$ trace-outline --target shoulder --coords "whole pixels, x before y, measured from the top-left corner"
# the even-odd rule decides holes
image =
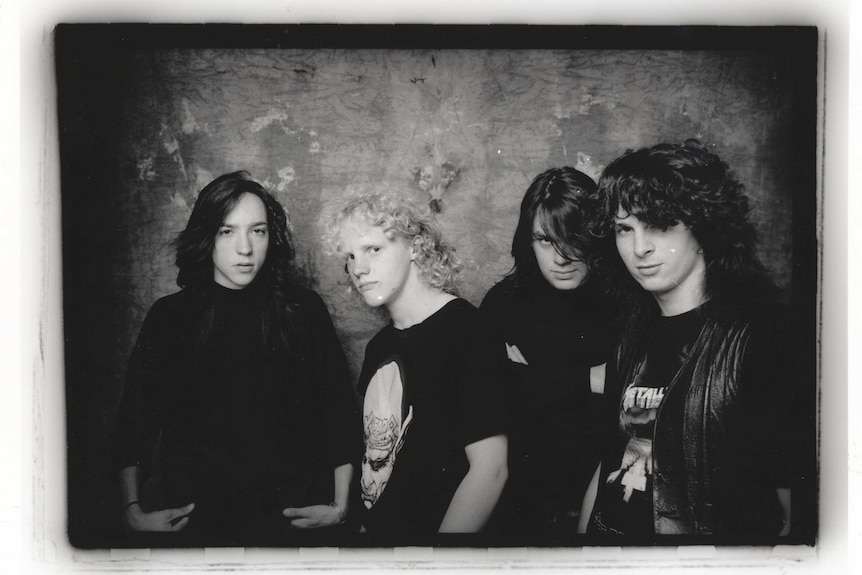
[[[508,305],[515,298],[516,294],[512,280],[507,277],[492,286],[485,295],[479,307],[484,311],[488,309],[492,310],[502,306]]]
[[[190,307],[191,298],[188,290],[181,290],[159,298],[151,307],[148,313],[148,318],[156,318],[166,316],[171,316],[184,311]]]
[[[444,305],[437,314],[440,320],[455,322],[464,322],[471,323],[480,319],[480,315],[478,309],[468,301],[460,297],[456,297]]]
[[[288,293],[289,301],[299,309],[310,311],[319,311],[327,309],[322,297],[315,291],[311,289],[299,286],[293,286]]]
[[[187,290],[181,290],[158,299],[149,309],[142,323],[140,333],[156,339],[162,339],[166,335],[173,336],[185,331],[188,326],[192,325],[192,316],[194,307],[190,303],[194,300],[189,297]]]
[[[491,323],[485,314],[468,301],[461,298],[456,298],[444,306],[437,315],[430,332],[438,337],[447,345],[458,348],[473,348],[490,341],[492,332]]]

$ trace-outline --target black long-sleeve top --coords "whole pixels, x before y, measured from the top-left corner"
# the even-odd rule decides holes
[[[325,305],[315,292],[298,288],[293,291],[295,342],[290,354],[282,346],[261,342],[257,308],[260,304],[260,289],[230,290],[212,283],[213,317],[211,335],[203,345],[199,344],[198,302],[187,289],[158,300],[148,313],[130,359],[124,396],[115,428],[113,458],[115,468],[141,467],[144,477],[181,478],[193,492],[187,496],[196,500],[244,500],[255,497],[274,500],[277,493],[286,493],[304,503],[328,503],[332,496],[333,468],[356,460],[362,448],[356,399],[349,382],[347,364]]]

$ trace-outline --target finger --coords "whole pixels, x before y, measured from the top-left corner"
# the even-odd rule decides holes
[[[190,503],[184,507],[166,510],[168,513],[168,519],[171,521],[180,517],[188,515],[194,508],[194,503]]]
[[[171,524],[170,530],[173,531],[179,531],[183,529],[188,523],[189,522],[189,518],[188,516],[184,517],[184,518],[172,525]]]

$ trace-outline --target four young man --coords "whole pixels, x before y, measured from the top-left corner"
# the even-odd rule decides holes
[[[656,535],[737,536],[766,540],[787,534],[791,527],[791,494],[798,475],[793,463],[794,397],[799,388],[785,354],[792,345],[787,313],[776,305],[776,292],[754,254],[755,234],[742,188],[722,160],[691,140],[681,145],[661,145],[628,153],[609,165],[600,180],[591,232],[605,238],[607,249],[601,270],[593,270],[618,297],[622,335],[608,370],[604,389],[615,409],[606,419],[617,428],[609,432],[605,452],[581,511],[581,530],[627,541],[654,541]],[[507,478],[506,410],[499,388],[506,350],[498,348],[475,308],[455,294],[459,267],[454,251],[443,239],[430,209],[403,195],[377,192],[348,194],[329,205],[324,224],[329,249],[343,257],[350,284],[371,308],[384,307],[392,320],[368,343],[357,389],[361,395],[364,447],[359,465],[360,520],[374,545],[432,544],[440,541],[438,533],[476,533],[488,524]],[[347,507],[338,465],[347,458],[329,459],[335,468],[335,521],[323,513],[322,526],[340,522]],[[215,284],[234,283],[254,271],[221,266],[218,249],[211,254]],[[317,517],[319,508],[283,512],[288,517]],[[182,525],[190,510],[185,508],[170,518],[173,526]],[[344,466],[343,480],[349,480],[352,469]]]

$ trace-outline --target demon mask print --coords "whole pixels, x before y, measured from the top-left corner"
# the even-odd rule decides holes
[[[361,477],[362,499],[365,506],[370,509],[378,500],[390,480],[397,454],[403,445],[407,431],[413,416],[412,405],[404,417],[402,404],[403,386],[401,371],[395,362],[389,362],[379,368],[370,381],[366,391],[363,409],[363,422],[365,445],[365,450],[362,462]]]

